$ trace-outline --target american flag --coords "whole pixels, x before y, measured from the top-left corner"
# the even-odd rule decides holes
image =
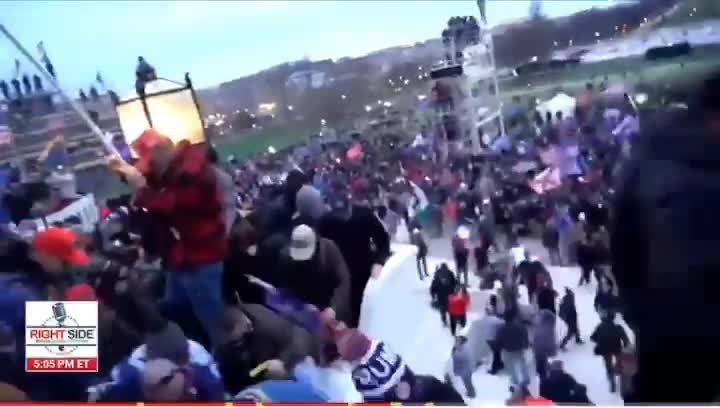
[[[11,145],[14,141],[14,135],[12,131],[8,126],[0,125],[0,146],[2,146]]]

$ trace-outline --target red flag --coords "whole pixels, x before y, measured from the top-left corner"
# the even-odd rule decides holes
[[[552,401],[549,400],[542,397],[530,397],[526,399],[526,404],[524,405],[531,406],[548,406],[553,405]]]
[[[346,155],[347,159],[352,160],[358,159],[362,154],[362,146],[359,144],[354,144],[352,147],[347,150]]]

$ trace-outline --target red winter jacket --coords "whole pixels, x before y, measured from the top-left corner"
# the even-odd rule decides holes
[[[454,293],[449,296],[448,301],[448,311],[451,316],[462,316],[466,314],[470,301],[468,295],[461,293]]]
[[[227,246],[221,198],[214,171],[207,159],[207,151],[204,145],[192,145],[187,142],[182,142],[177,145],[174,157],[168,169],[160,179],[146,173],[148,186],[139,191],[135,198],[134,206],[144,208],[156,218],[157,227],[162,229],[161,233],[156,235],[162,237],[164,242],[160,243],[163,258],[169,267],[195,266],[222,260],[226,254]]]

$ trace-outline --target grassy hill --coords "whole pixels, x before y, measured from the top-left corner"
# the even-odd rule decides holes
[[[720,18],[720,1],[716,0],[681,0],[677,9],[664,19],[658,26],[676,26],[690,23],[694,23],[709,19],[716,19]]]
[[[298,143],[304,140],[310,135],[311,131],[303,129],[283,128],[275,127],[277,128],[265,128],[256,130],[214,141],[217,147],[218,152],[222,158],[226,158],[231,155],[240,158],[251,156],[260,153],[266,152],[269,146],[273,146],[277,151],[287,147]]]

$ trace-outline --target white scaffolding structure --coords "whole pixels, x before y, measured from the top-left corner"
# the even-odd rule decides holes
[[[467,151],[467,147],[471,147],[473,155],[480,153],[482,144],[489,145],[499,135],[505,135],[505,129],[502,110],[502,102],[495,61],[493,40],[482,15],[478,19],[480,34],[477,42],[469,45],[457,44],[452,38],[447,45],[445,63],[434,69],[432,77],[442,82],[450,89],[453,101],[449,108],[445,106],[437,110],[437,120],[441,121],[444,116],[454,115],[459,126],[458,136],[455,140],[456,146],[448,145],[449,151]],[[482,129],[483,138],[482,143],[479,137],[479,129]]]

